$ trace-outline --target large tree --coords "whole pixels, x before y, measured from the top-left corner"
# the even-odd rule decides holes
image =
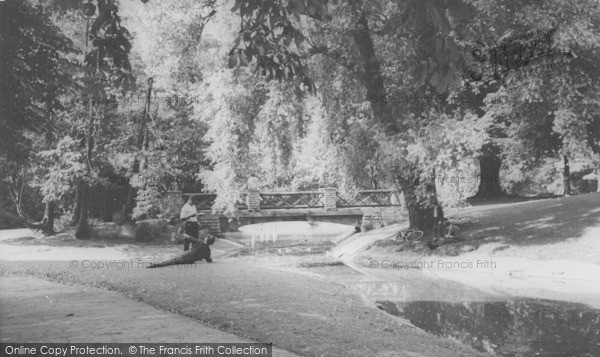
[[[470,7],[458,1],[414,1],[402,2],[382,1],[364,2],[359,0],[330,3],[325,0],[293,0],[280,2],[272,1],[257,2],[244,0],[237,0],[233,10],[241,16],[240,32],[229,58],[230,66],[255,64],[258,72],[268,80],[285,80],[294,81],[311,92],[316,89],[306,58],[322,55],[329,58],[348,72],[362,89],[362,101],[369,104],[375,130],[382,135],[372,137],[377,141],[388,141],[399,147],[398,154],[416,142],[414,128],[424,114],[424,106],[417,106],[412,112],[392,101],[395,96],[409,96],[417,92],[423,96],[436,92],[443,93],[459,84],[465,59],[458,43],[458,37],[469,30],[465,27],[459,28],[456,24],[469,15]],[[435,176],[420,163],[412,162],[403,154],[382,167],[401,187],[407,198],[411,226],[428,232],[432,231],[433,207],[437,202],[433,180]],[[401,64],[413,70],[402,78],[390,78],[383,63],[390,54],[389,49],[398,50],[398,56],[404,60]],[[410,88],[404,91],[395,89],[399,87]],[[328,33],[337,36],[327,38]]]
[[[24,212],[22,206],[25,193],[31,189],[29,182],[35,168],[35,152],[43,148],[52,142],[56,129],[54,123],[56,112],[62,109],[59,98],[72,83],[70,75],[72,66],[65,56],[76,51],[74,44],[52,23],[49,11],[41,6],[34,6],[28,1],[9,0],[0,2],[0,83],[0,160],[2,167],[2,178],[13,202],[20,220],[29,227],[38,228],[48,233],[53,233],[53,201],[45,199],[46,207],[43,222],[35,224],[29,221],[31,212]]]
[[[97,186],[106,184],[109,176],[114,174],[110,159],[110,145],[119,135],[118,98],[123,96],[124,92],[134,87],[129,58],[130,45],[128,31],[122,26],[116,0],[99,0],[82,4],[58,2],[55,7],[60,11],[55,20],[59,25],[71,34],[82,54],[71,59],[79,65],[71,74],[74,83],[68,90],[68,94],[63,99],[66,109],[59,118],[57,123],[66,135],[42,155],[50,169],[44,180],[43,189],[45,196],[62,200],[70,196],[75,187],[75,204],[73,208],[73,224],[77,226],[76,237],[82,239],[89,238],[88,219],[90,211],[95,209],[98,204],[92,198]]]
[[[486,44],[474,49],[480,56],[481,63],[477,64],[488,74],[473,86],[486,82],[486,88],[496,87],[488,96],[485,118],[494,122],[488,146],[490,154],[482,158],[482,173],[487,172],[496,176],[499,172],[502,157],[508,164],[512,163],[528,169],[547,158],[552,158],[563,163],[563,186],[565,195],[570,193],[570,162],[577,157],[589,156],[595,136],[593,122],[599,110],[595,98],[599,89],[597,62],[600,37],[600,6],[595,2],[574,3],[558,0],[528,4],[523,4],[506,1],[478,4],[479,10],[495,30]],[[485,187],[482,176],[481,195],[497,193],[498,187],[489,181]],[[494,78],[489,75],[495,67],[500,75]],[[529,34],[535,41],[520,39]],[[517,11],[524,16],[513,16]],[[516,52],[510,48],[520,48]]]

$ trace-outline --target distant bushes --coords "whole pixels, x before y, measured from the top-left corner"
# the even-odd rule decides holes
[[[561,195],[564,193],[563,170],[563,164],[562,160],[552,159],[547,159],[542,162],[532,167],[524,168],[518,165],[507,166],[501,172],[501,176],[500,181],[503,188],[507,193],[522,196]],[[597,181],[583,179],[583,177],[593,172],[594,168],[591,162],[581,160],[570,163],[570,172],[571,194],[582,194],[596,191]]]
[[[140,222],[136,224],[134,234],[134,240],[138,242],[146,242],[153,241],[161,239],[166,239],[171,237],[171,229],[168,225],[166,220],[156,219],[149,219]]]

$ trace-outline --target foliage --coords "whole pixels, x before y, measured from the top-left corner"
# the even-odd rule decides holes
[[[140,242],[149,242],[159,238],[163,238],[167,236],[169,232],[167,228],[167,222],[162,220],[143,220],[136,225],[134,233],[134,237],[135,241]]]
[[[467,59],[459,45],[462,36],[468,36],[471,28],[457,26],[472,12],[472,7],[459,1],[436,2],[417,1],[400,4],[387,1],[364,2],[360,1],[336,2],[329,7],[327,1],[296,1],[255,3],[239,0],[233,10],[240,14],[241,24],[240,34],[230,55],[230,64],[246,65],[256,58],[256,70],[268,80],[274,79],[300,82],[314,91],[312,80],[305,62],[297,60],[318,55],[329,58],[340,68],[336,70],[327,63],[323,63],[326,91],[324,102],[332,119],[331,134],[339,150],[342,166],[348,169],[342,176],[346,186],[364,186],[369,177],[375,186],[372,167],[376,165],[380,176],[385,177],[388,185],[398,185],[405,191],[411,191],[409,209],[411,224],[421,226],[425,221],[416,218],[431,210],[435,202],[435,170],[429,169],[430,157],[408,152],[419,145],[420,131],[431,123],[425,123],[430,105],[404,105],[391,99],[409,97],[414,94],[429,97],[435,92],[444,93],[457,87],[460,82],[459,72],[467,65]],[[440,113],[447,110],[443,96],[438,103]],[[332,72],[339,76],[327,76]]]
[[[303,22],[302,16],[320,23],[336,22],[347,28],[343,35],[353,37],[355,41],[361,42],[359,31],[353,31],[352,27],[362,28],[372,26],[372,34],[385,35],[401,33],[414,39],[417,45],[430,60],[414,68],[417,74],[417,83],[421,86],[427,82],[437,88],[440,93],[458,86],[463,68],[466,64],[466,60],[457,42],[457,36],[472,35],[469,28],[455,26],[471,16],[472,8],[467,4],[457,0],[440,2],[428,1],[410,1],[401,5],[391,1],[358,1],[296,0],[259,2],[247,0],[236,0],[232,10],[240,15],[241,23],[239,34],[229,55],[229,67],[239,65],[246,66],[256,58],[256,70],[268,80],[297,80],[311,92],[316,88],[303,59],[308,55],[323,53],[331,56],[347,67],[361,71],[352,56],[328,45],[315,45],[309,41],[301,26]],[[365,81],[371,74],[369,68],[364,68]],[[378,64],[372,63],[368,65],[374,67]],[[370,15],[367,22],[366,14]],[[305,48],[308,42],[309,48]]]
[[[28,1],[12,0],[0,1],[0,60],[2,64],[0,71],[0,81],[2,88],[0,95],[0,133],[1,157],[11,160],[25,160],[30,150],[31,138],[26,132],[42,133],[49,131],[52,111],[61,107],[57,98],[69,84],[68,72],[69,64],[62,55],[75,51],[72,41],[63,35],[57,27],[50,21],[48,13],[42,7],[34,7]]]
[[[36,8],[26,1],[0,1],[3,90],[0,127],[4,192],[14,195],[18,214],[37,216],[41,207],[25,202],[39,191],[45,203],[58,202],[58,213],[69,211],[78,190],[89,189],[88,202],[103,189],[118,192],[127,186],[132,210],[121,210],[122,219],[142,220],[168,215],[163,203],[166,193],[173,190],[217,192],[214,209],[233,217],[251,180],[259,190],[313,190],[327,186],[337,186],[343,195],[351,196],[357,189],[376,188],[402,189],[409,201],[411,224],[425,224],[436,202],[446,207],[463,205],[476,188],[477,161],[495,151],[502,157],[502,185],[509,193],[557,192],[562,188],[561,165],[571,160],[573,183],[600,166],[600,117],[598,57],[600,7],[593,0],[583,0],[584,8],[563,0],[529,3],[469,0],[373,0],[289,0],[275,1],[233,0],[229,2],[183,0],[178,2],[95,0],[84,3],[51,1]],[[559,72],[508,70],[484,84],[474,81],[467,69],[486,61],[495,43],[506,43],[520,33],[555,28],[554,48],[573,55],[559,58]],[[99,199],[86,210],[97,212],[102,204]]]
[[[562,195],[564,192],[564,183],[562,175],[563,165],[563,160],[552,158],[545,158],[531,165],[525,167],[521,162],[508,162],[504,170],[501,171],[502,186],[508,193],[521,196],[550,195]],[[593,185],[587,180],[582,178],[594,170],[594,165],[590,160],[580,156],[575,156],[571,163],[571,172],[570,179],[573,186],[573,194],[580,194],[595,191]]]
[[[508,181],[502,182],[507,190],[526,181],[519,182],[519,177],[524,180],[531,175],[527,172],[546,166],[550,162],[563,161],[563,156],[575,160],[594,160],[592,153],[600,131],[593,129],[599,113],[596,97],[599,89],[599,72],[595,64],[600,37],[599,6],[593,2],[585,2],[586,11],[582,11],[582,4],[576,5],[566,1],[557,0],[526,6],[503,1],[492,4],[477,1],[476,6],[486,17],[486,21],[494,23],[495,33],[490,33],[492,39],[505,38],[537,29],[547,30],[555,29],[550,45],[558,54],[544,56],[538,62],[532,63],[519,70],[507,72],[503,81],[494,83],[496,90],[487,95],[484,119],[494,124],[490,126],[494,144],[500,146],[508,174],[504,176]],[[551,186],[558,184],[548,182],[558,180],[548,178],[541,180]],[[511,15],[518,7],[520,16]],[[544,172],[559,173],[556,169]],[[543,68],[554,68],[554,70],[543,70]],[[539,192],[547,191],[542,187]]]
[[[247,86],[256,80],[246,75],[238,79],[225,72],[220,76],[216,76],[208,84],[208,90],[212,95],[213,100],[202,104],[198,111],[199,119],[208,123],[209,127],[205,138],[210,144],[207,151],[207,158],[212,162],[212,168],[201,170],[199,177],[206,185],[207,189],[218,193],[214,209],[222,210],[232,216],[236,210],[235,205],[241,199],[241,195],[245,190],[248,177],[259,175],[258,157],[248,149],[252,141],[255,127],[254,118],[259,115],[261,107],[266,100],[266,90],[260,86]],[[255,89],[247,92],[248,87]]]
[[[75,67],[68,57],[78,51],[73,42],[51,21],[52,13],[41,6],[34,6],[28,1],[7,0],[0,3],[0,61],[2,65],[0,71],[0,82],[2,86],[0,93],[0,158],[2,189],[10,199],[12,206],[9,211],[16,212],[24,224],[29,224],[31,219],[40,218],[43,212],[39,178],[45,173],[36,156],[37,152],[46,148],[58,130],[55,124],[56,115],[64,108],[60,99],[72,84],[71,73]]]
[[[214,40],[203,38],[203,30],[214,14],[209,5],[213,2],[182,1],[175,3],[149,3],[144,7],[145,15],[131,24],[137,35],[134,46],[140,79],[151,79],[153,83],[148,118],[144,118],[143,108],[148,88],[140,88],[131,102],[139,106],[125,105],[123,109],[127,116],[134,119],[128,125],[124,141],[120,145],[121,150],[128,158],[125,166],[131,183],[137,190],[136,205],[131,215],[135,219],[162,216],[169,213],[161,211],[163,197],[168,191],[179,190],[198,192],[204,187],[196,178],[196,174],[208,164],[204,154],[207,145],[203,138],[207,130],[206,124],[194,118],[194,110],[204,93],[204,78],[214,69],[210,67],[211,55],[206,52],[213,52]],[[132,169],[132,160],[140,160],[139,170]],[[142,145],[138,138],[141,133],[145,138]],[[142,134],[142,122],[145,127],[146,134]]]

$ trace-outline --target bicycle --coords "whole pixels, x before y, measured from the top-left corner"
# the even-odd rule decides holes
[[[400,243],[396,249],[396,252],[401,252],[408,248],[415,248],[418,241],[420,241],[424,234],[422,231],[414,229],[403,229],[397,233],[395,237],[395,241],[402,239],[402,243]]]
[[[395,238],[396,240],[401,239],[404,241],[411,242],[417,241],[421,239],[422,238],[424,234],[422,231],[408,228],[409,229],[404,229],[400,231],[397,233]]]

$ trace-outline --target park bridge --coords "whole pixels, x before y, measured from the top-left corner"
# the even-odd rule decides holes
[[[278,192],[261,192],[257,190],[250,190],[245,193],[241,202],[237,204],[238,214],[232,221],[222,214],[214,213],[212,209],[217,195],[213,193],[193,193],[171,192],[170,196],[181,205],[191,196],[195,197],[197,210],[202,213],[198,220],[204,225],[210,228],[213,233],[221,233],[234,230],[243,225],[281,221],[303,221],[326,222],[358,226],[371,222],[376,225],[386,220],[394,220],[405,213],[404,201],[400,192],[392,190],[360,190],[351,198],[341,196],[335,188],[326,188],[315,191]]]

